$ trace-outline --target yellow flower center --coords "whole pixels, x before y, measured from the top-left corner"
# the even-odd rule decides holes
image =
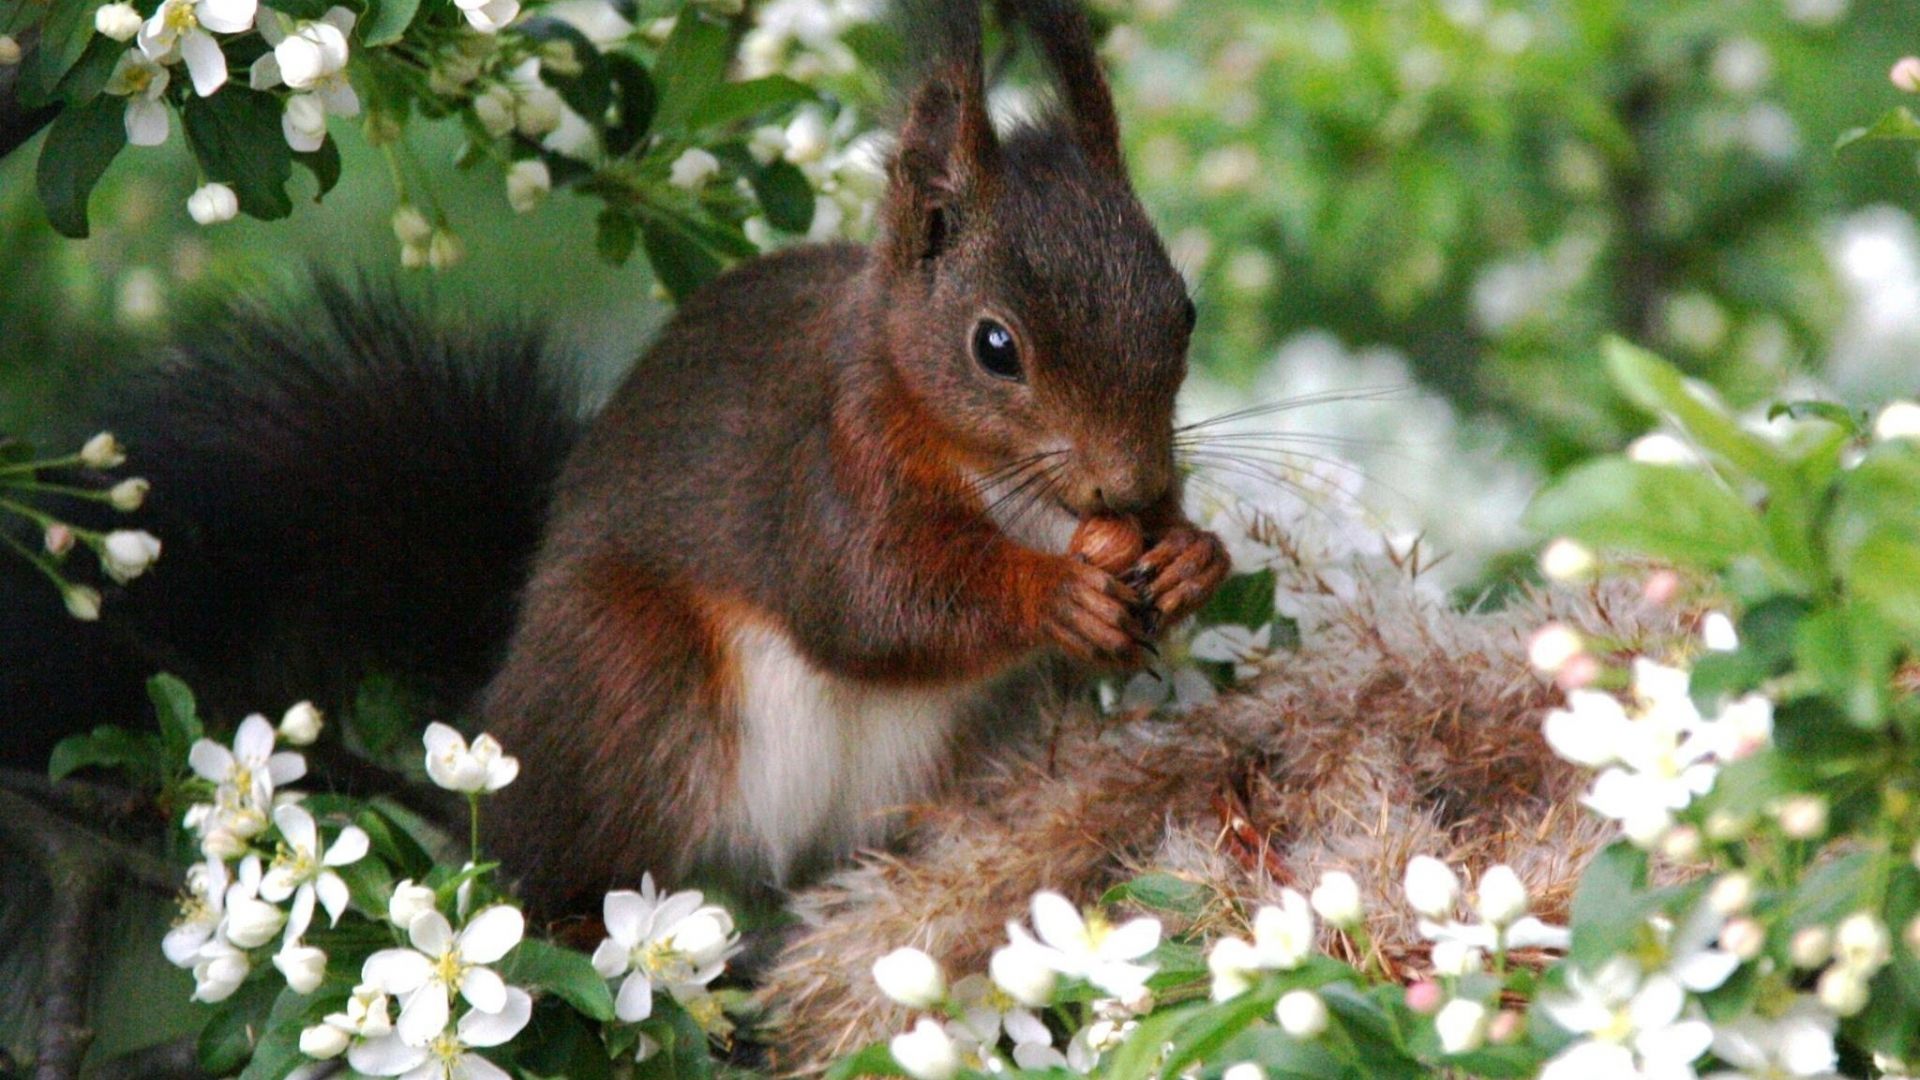
[[[464,1048],[454,1033],[448,1031],[440,1033],[429,1045],[430,1052],[448,1067],[460,1056]]]
[[[466,966],[458,950],[450,949],[438,959],[434,967],[435,978],[452,990],[460,985],[462,975]]]
[[[153,81],[153,72],[151,68],[135,65],[129,65],[122,70],[121,78],[128,96],[137,96],[145,93]]]
[[[687,966],[686,956],[674,947],[670,939],[649,942],[636,951],[633,960],[634,965],[643,969],[651,975],[657,976],[680,970]]]
[[[183,33],[197,29],[199,25],[192,3],[177,3],[168,6],[164,16],[164,26],[177,33]],[[246,771],[242,768],[237,775],[244,776]]]
[[[1609,1022],[1592,1033],[1597,1040],[1618,1044],[1626,1042],[1635,1030],[1629,1006],[1623,1005],[1614,1010]]]

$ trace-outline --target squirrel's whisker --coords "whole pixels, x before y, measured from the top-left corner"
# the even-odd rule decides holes
[[[1250,405],[1198,421],[1175,427],[1176,434],[1186,433],[1224,423],[1266,416],[1310,406],[1346,401],[1374,401],[1391,399],[1407,393],[1411,388],[1404,384],[1325,391],[1284,399]]]

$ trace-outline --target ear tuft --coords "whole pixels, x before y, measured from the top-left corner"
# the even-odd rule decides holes
[[[1001,11],[1024,22],[1055,75],[1075,135],[1084,153],[1093,164],[1118,175],[1124,172],[1117,115],[1108,82],[1099,61],[1088,16],[1077,0],[1007,0]]]
[[[910,265],[941,254],[950,244],[956,220],[989,198],[1000,164],[1000,149],[986,110],[984,87],[977,56],[970,62],[945,64],[926,79],[912,99],[893,162],[885,212],[883,249],[898,265]]]

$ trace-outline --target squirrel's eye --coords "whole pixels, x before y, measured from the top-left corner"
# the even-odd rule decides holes
[[[972,341],[972,348],[975,359],[985,371],[998,378],[1017,381],[1024,378],[1018,348],[1011,330],[995,320],[983,319],[976,326]]]
[[[1183,313],[1186,329],[1190,332],[1194,329],[1197,323],[1197,309],[1191,298],[1184,301]]]

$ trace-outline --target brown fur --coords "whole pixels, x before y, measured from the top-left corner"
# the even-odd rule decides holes
[[[760,992],[774,1012],[776,1061],[784,1071],[805,1073],[902,1025],[907,1015],[878,995],[868,971],[878,955],[906,943],[928,949],[956,975],[980,969],[1035,890],[1053,887],[1084,903],[1144,869],[1169,871],[1210,886],[1220,898],[1205,929],[1226,930],[1284,886],[1310,888],[1327,869],[1346,869],[1359,880],[1382,963],[1403,979],[1425,971],[1426,953],[1399,892],[1406,860],[1422,852],[1471,868],[1510,862],[1528,884],[1543,918],[1565,922],[1572,882],[1609,831],[1576,804],[1584,779],[1545,747],[1538,723],[1560,693],[1527,668],[1525,635],[1551,615],[1641,640],[1675,634],[1675,619],[1622,593],[1530,598],[1503,614],[1458,614],[1419,599],[1405,582],[1374,580],[1352,602],[1321,598],[1327,622],[1298,652],[1278,658],[1244,690],[1174,719],[1139,717],[1109,727],[1088,716],[1068,716],[1042,753],[1002,754],[945,801],[923,808],[905,854],[871,857],[796,900],[807,926],[789,944]],[[1322,943],[1351,958],[1351,942],[1328,930]]]
[[[1120,168],[1104,85],[1067,88],[1068,114],[1002,138],[987,120],[976,6],[951,0],[955,40],[915,96],[901,135],[876,246],[802,249],[747,262],[688,300],[569,457],[505,666],[481,699],[482,724],[523,754],[525,776],[498,800],[501,854],[535,905],[557,915],[652,872],[670,881],[710,872],[749,892],[778,882],[715,848],[735,780],[743,721],[725,688],[738,681],[727,629],[747,623],[777,628],[817,671],[874,687],[975,687],[992,698],[1053,655],[1107,667],[1137,664],[1155,626],[1195,610],[1227,571],[1223,547],[1185,522],[1173,462],[1172,402],[1184,375],[1192,305]],[[1137,513],[1155,542],[1128,583],[1079,557],[1027,547],[1004,531],[982,499],[981,473],[1027,477],[1024,510]],[[1058,0],[1033,0],[1033,25],[1062,73],[1098,69],[1085,19]],[[1001,321],[1019,342],[1020,379],[997,378],[975,360],[971,344],[983,318]],[[946,746],[978,745],[980,732],[953,731]]]

